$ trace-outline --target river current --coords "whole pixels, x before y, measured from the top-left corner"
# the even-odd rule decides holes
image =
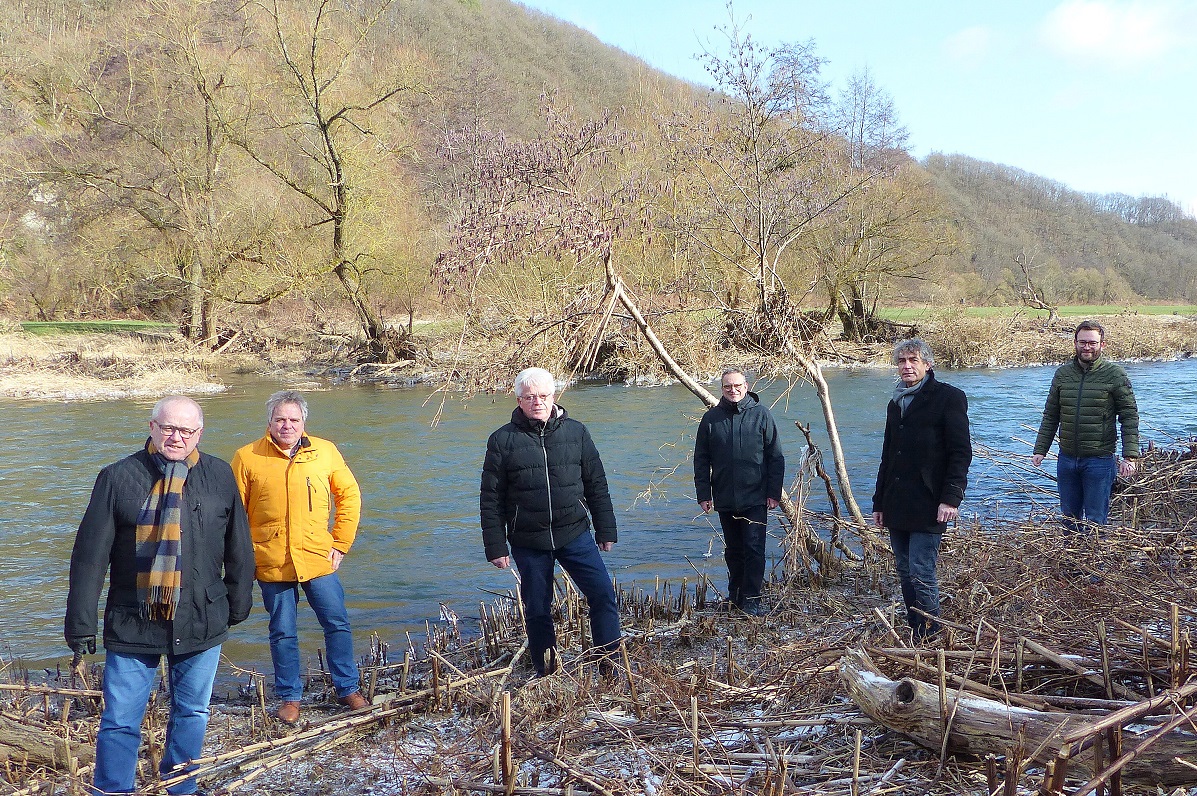
[[[311,408],[308,432],[337,442],[362,486],[364,507],[358,539],[342,569],[359,655],[374,631],[397,646],[406,646],[404,633],[423,634],[427,621],[438,622],[442,602],[466,619],[477,614],[478,603],[515,587],[511,572],[495,570],[483,558],[477,515],[479,477],[487,435],[507,420],[516,402],[510,394],[442,398],[426,389],[340,386],[306,392]],[[99,468],[144,444],[151,401],[57,403],[0,400],[0,488],[0,656],[47,666],[70,655],[61,639],[69,557],[75,531]],[[693,576],[695,567],[721,585],[725,579],[716,522],[700,513],[694,501],[689,455],[702,405],[680,385],[650,388],[583,384],[569,388],[559,400],[571,416],[587,424],[605,462],[621,536],[606,561],[621,583]],[[936,375],[967,392],[976,455],[962,514],[986,518],[1054,508],[1054,483],[1025,465],[1054,367],[944,371]],[[855,496],[864,512],[870,511],[886,403],[893,385],[893,371],[861,368],[827,371]],[[1143,440],[1162,445],[1197,434],[1197,361],[1126,364],[1139,401]],[[294,385],[248,379],[233,382],[228,392],[200,398],[206,414],[202,450],[226,458],[265,431],[264,402],[270,392]],[[776,382],[755,388],[772,407],[782,433],[790,481],[804,441],[794,422],[812,425],[816,441],[827,451],[821,411],[811,385]],[[269,670],[266,622],[257,590],[252,618],[234,629],[226,650],[238,663]],[[308,655],[321,645],[318,624],[306,607],[301,613],[301,644]]]

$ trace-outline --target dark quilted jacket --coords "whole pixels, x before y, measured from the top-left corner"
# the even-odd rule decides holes
[[[1123,458],[1138,458],[1140,454],[1138,429],[1139,421],[1136,401],[1128,376],[1122,367],[1104,357],[1099,357],[1086,372],[1074,358],[1056,370],[1050,387],[1034,449],[1035,454],[1045,455],[1049,450],[1058,429],[1061,453],[1076,457],[1111,455],[1116,452],[1117,440],[1116,419],[1121,427]]]
[[[98,599],[107,573],[110,581],[104,616],[104,645],[107,650],[136,654],[186,654],[212,648],[225,640],[229,626],[245,620],[251,610],[254,572],[254,555],[246,517],[230,466],[222,460],[202,453],[195,467],[191,468],[183,488],[182,547],[182,592],[173,622],[140,617],[136,585],[135,543],[137,516],[160,472],[144,450],[100,470],[76,538],[71,558],[65,629],[66,638],[96,635]]]
[[[509,555],[508,545],[551,551],[563,547],[588,530],[592,517],[597,544],[617,541],[616,523],[605,472],[598,452],[584,424],[571,419],[558,404],[555,415],[544,424],[528,419],[518,407],[513,411],[511,421],[493,433],[488,440],[481,481],[480,512],[486,560],[492,560]]]
[[[760,404],[757,394],[749,392],[738,404],[724,398],[704,414],[696,434],[693,462],[696,499],[700,502],[712,500],[717,511],[741,511],[766,505],[766,498],[780,500],[783,486],[785,461],[774,419],[767,407]]]

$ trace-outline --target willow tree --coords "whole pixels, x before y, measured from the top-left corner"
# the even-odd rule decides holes
[[[104,7],[98,16],[76,25],[71,35],[48,36],[37,53],[40,60],[13,74],[28,109],[42,120],[43,137],[27,163],[28,172],[43,184],[42,193],[58,196],[68,207],[77,246],[97,262],[109,263],[97,278],[119,306],[179,306],[181,327],[190,338],[212,344],[216,337],[216,305],[222,300],[261,303],[272,295],[247,294],[245,274],[264,267],[262,230],[270,227],[262,213],[253,214],[252,193],[236,176],[245,163],[229,145],[215,107],[231,86],[230,58],[246,41],[244,24],[217,6],[170,0]],[[51,100],[43,80],[56,87]]]
[[[747,278],[753,286],[754,302],[747,310],[730,301],[723,305],[738,344],[787,354],[816,387],[831,447],[841,496],[861,535],[871,540],[871,532],[852,492],[829,389],[817,360],[806,344],[810,336],[786,283],[799,277],[799,245],[845,198],[860,190],[871,178],[842,169],[842,141],[829,130],[824,114],[826,94],[819,77],[822,61],[815,53],[813,41],[764,49],[733,19],[724,31],[727,39],[727,53],[707,52],[701,57],[717,89],[712,98],[663,119],[659,131],[670,155],[670,183],[683,184],[691,202],[676,206],[676,213],[664,220],[731,280]]]
[[[354,311],[371,361],[392,361],[404,351],[406,340],[383,319],[372,291],[386,275],[376,243],[394,231],[386,229],[386,214],[376,210],[387,201],[383,174],[401,175],[405,121],[396,103],[403,94],[419,90],[416,62],[404,52],[386,23],[393,0],[365,3],[348,0],[257,0],[244,6],[245,17],[262,33],[254,48],[241,52],[253,78],[245,85],[240,106],[223,108],[226,134],[290,193],[324,271],[333,275]]]
[[[620,156],[637,149],[634,138],[619,128],[611,113],[596,120],[575,122],[550,103],[546,107],[546,133],[531,140],[512,140],[501,134],[477,127],[448,136],[442,149],[456,175],[449,192],[460,199],[452,229],[451,246],[438,257],[438,272],[447,288],[466,291],[479,301],[479,284],[486,272],[511,266],[524,267],[529,258],[558,258],[595,267],[593,278],[601,276],[605,290],[584,311],[585,319],[570,340],[569,366],[584,373],[592,364],[617,309],[621,309],[643,336],[666,370],[708,407],[717,405],[719,399],[689,375],[675,360],[641,310],[636,297],[622,277],[619,245],[651,228],[652,198],[658,188],[643,170],[627,167],[634,159]],[[836,549],[807,527],[803,547],[824,566],[833,569]],[[518,329],[525,341],[566,320],[560,317],[539,318],[539,329]],[[797,521],[797,508],[787,499],[782,502],[795,527],[806,527]],[[861,538],[873,541],[863,519],[855,517]],[[840,460],[837,465],[847,495],[846,469]]]

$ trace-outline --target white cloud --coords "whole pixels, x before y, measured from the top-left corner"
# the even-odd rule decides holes
[[[989,28],[982,26],[973,26],[961,30],[953,34],[946,39],[943,46],[945,53],[950,60],[959,64],[974,65],[983,60],[991,48],[993,39],[993,35]]]
[[[1067,0],[1048,13],[1039,27],[1039,37],[1048,48],[1066,57],[1109,62],[1121,65],[1157,60],[1186,45],[1191,38],[1194,15],[1192,5],[1165,0]]]

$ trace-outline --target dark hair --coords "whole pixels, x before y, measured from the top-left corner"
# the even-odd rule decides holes
[[[1105,331],[1103,326],[1098,322],[1094,320],[1083,320],[1076,328],[1074,332],[1074,342],[1077,338],[1080,331],[1097,331],[1099,334],[1099,339],[1104,343]]]

